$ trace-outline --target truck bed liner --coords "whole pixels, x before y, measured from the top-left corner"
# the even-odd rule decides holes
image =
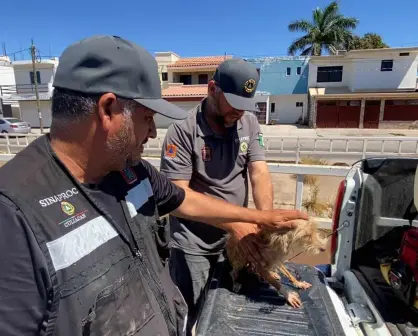
[[[284,286],[289,290],[298,291],[303,302],[303,307],[298,309],[290,307],[286,302],[284,298],[265,282],[260,283],[256,277],[242,271],[239,282],[243,285],[240,294],[235,294],[230,290],[232,285],[229,274],[230,268],[229,263],[225,261],[219,265],[213,277],[204,306],[201,313],[197,328],[196,335],[201,336],[236,336],[240,335],[251,336],[278,336],[282,335],[291,336],[336,336],[345,335],[334,309],[324,281],[324,275],[316,269],[307,265],[287,264],[288,270],[313,285],[309,290],[297,290],[283,279]]]

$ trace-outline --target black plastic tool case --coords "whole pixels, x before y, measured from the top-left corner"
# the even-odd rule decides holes
[[[286,303],[285,299],[266,283],[260,283],[256,277],[244,272],[240,274],[241,291],[237,294],[233,293],[231,289],[232,283],[229,275],[230,267],[228,261],[218,264],[206,296],[206,300],[201,312],[196,331],[196,336],[236,336],[240,335],[251,336],[265,336],[276,335],[297,336],[301,335],[306,336],[343,336],[344,332],[334,309],[324,281],[324,275],[316,269],[310,266],[294,264],[287,264],[288,269],[297,277],[312,284],[311,288],[307,290],[298,290],[292,287],[284,276],[281,281],[288,290],[294,290],[298,292],[303,302],[303,308],[293,308]]]

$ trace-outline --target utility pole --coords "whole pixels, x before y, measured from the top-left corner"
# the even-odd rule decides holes
[[[32,64],[33,72],[33,76],[35,88],[35,92],[37,108],[41,133],[42,135],[43,133],[43,126],[42,115],[40,107],[39,97],[38,88],[37,78],[36,69],[35,59],[36,57],[35,52],[36,54],[36,49],[33,42],[32,38],[32,42],[30,50],[31,50]]]

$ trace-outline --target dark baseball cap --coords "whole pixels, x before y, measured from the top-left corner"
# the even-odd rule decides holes
[[[184,119],[188,116],[186,111],[162,99],[161,87],[157,63],[154,57],[145,49],[134,43],[117,36],[107,36],[97,35],[79,41],[66,48],[61,56],[54,80],[53,87],[67,89],[87,94],[97,94],[112,93],[122,98],[132,99],[150,109],[171,119]]]
[[[256,67],[244,60],[240,59],[229,59],[220,64],[216,70],[213,79],[223,92],[226,99],[233,108],[240,110],[255,111],[259,111],[256,104],[257,102],[254,97],[255,95],[259,80],[259,75]]]

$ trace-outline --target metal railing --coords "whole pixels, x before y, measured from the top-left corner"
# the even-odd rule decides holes
[[[416,157],[418,154],[418,137],[403,137],[399,136],[387,137],[307,137],[285,136],[268,136],[264,137],[266,152],[267,161],[277,161],[294,162],[298,164],[302,162],[304,157],[310,157],[342,162],[342,163],[351,164],[357,160],[369,157],[385,156],[404,157],[412,156]],[[18,136],[14,134],[0,134],[0,152],[8,154],[13,154],[17,153],[40,135],[32,134],[23,134]],[[146,155],[151,156],[160,157],[164,136],[160,135],[155,139],[150,139],[145,146],[144,151]]]
[[[19,84],[15,85],[4,85],[0,86],[0,95],[21,94],[35,94],[35,85],[33,84]],[[49,92],[49,87],[48,83],[41,83],[43,84],[38,84],[38,92],[42,93],[45,92]]]
[[[296,164],[282,164],[268,163],[269,171],[272,173],[296,175],[295,203],[294,208],[298,210],[302,210],[302,205],[304,189],[304,177],[308,175],[321,176],[345,177],[351,168],[351,167],[324,166]],[[315,218],[318,224],[320,229],[332,229],[332,218]],[[147,158],[145,159],[158,169],[160,168],[160,159],[154,158]]]
[[[322,166],[295,164],[282,164],[268,163],[270,173],[289,174],[296,175],[295,209],[302,210],[302,203],[304,188],[304,177],[307,175],[324,176],[345,177],[351,167]],[[332,225],[332,221],[331,218],[315,218],[320,228],[325,229],[331,229]],[[159,170],[160,167],[160,159],[156,158],[144,158]],[[12,154],[0,154],[0,162],[8,161],[15,156]]]
[[[270,155],[287,155],[294,156],[294,162],[299,163],[304,156],[318,156],[326,158],[350,157],[354,159],[364,159],[370,156],[414,156],[418,155],[418,137],[401,137],[397,136],[389,137],[320,137],[272,136],[265,138],[266,153]],[[284,146],[289,147],[289,143],[292,143],[291,149]]]

